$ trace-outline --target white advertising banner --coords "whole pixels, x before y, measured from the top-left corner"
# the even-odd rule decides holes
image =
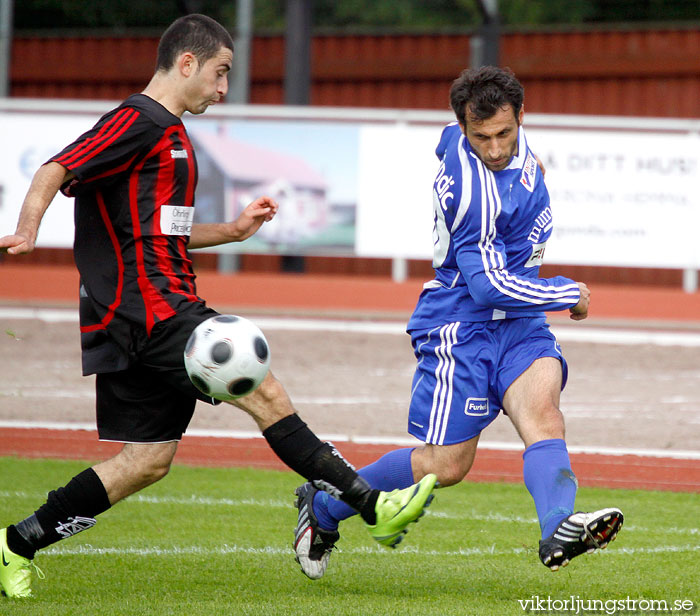
[[[379,257],[432,258],[432,230],[433,224],[432,201],[432,187],[439,162],[434,152],[440,137],[443,126],[419,127],[399,124],[395,126],[364,125],[360,129],[359,152],[358,190],[355,251],[358,256]]]
[[[200,165],[200,181],[197,192],[197,221],[222,220],[236,214],[223,206],[274,190],[285,210],[268,230],[233,248],[246,252],[280,252],[284,254],[346,254],[367,257],[432,259],[432,186],[438,165],[434,151],[449,114],[411,113],[363,110],[297,110],[284,108],[223,106],[204,118],[187,116],[187,127],[196,143]],[[700,132],[695,123],[573,117],[561,117],[532,114],[526,128],[530,145],[545,164],[554,217],[554,233],[547,245],[545,263],[700,269],[700,244],[695,237],[700,226]],[[0,153],[0,235],[12,233],[32,175],[41,164],[91,126],[105,109],[60,113],[49,103],[39,109],[0,111],[0,130],[4,141]],[[68,248],[73,242],[73,203],[59,194],[45,216],[39,232],[38,246]]]
[[[700,267],[700,243],[696,238],[700,225],[700,138],[686,135],[612,131],[532,130],[527,132],[530,144],[547,167],[546,183],[549,190],[554,217],[554,232],[547,246],[546,262],[553,263],[617,266],[674,268]]]
[[[585,128],[549,129],[539,127],[526,129],[530,145],[547,167],[546,179],[554,215],[555,231],[547,246],[546,263],[675,268],[700,268],[700,244],[696,237],[700,222],[700,137],[690,134]],[[437,168],[434,152],[442,128],[364,126],[361,130],[356,253],[365,256],[432,258],[432,186]]]
[[[93,125],[99,116],[92,115],[67,117],[48,113],[6,113],[0,115],[0,133],[2,137],[2,147],[0,151],[0,235],[10,234],[14,232],[21,207],[32,177],[39,167]],[[38,235],[37,245],[44,247],[72,248],[74,234],[73,199],[66,198],[59,193],[45,214]]]

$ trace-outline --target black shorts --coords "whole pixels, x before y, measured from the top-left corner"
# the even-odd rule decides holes
[[[214,404],[219,403],[195,388],[187,374],[183,360],[185,344],[193,330],[199,323],[219,313],[201,304],[194,304],[187,309],[170,318],[155,325],[148,340],[134,362],[124,371],[96,374],[96,410],[98,434],[101,440],[142,443],[170,442],[180,440],[192,417],[197,399]]]

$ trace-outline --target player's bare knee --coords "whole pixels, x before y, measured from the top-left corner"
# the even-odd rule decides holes
[[[176,445],[174,442],[172,447],[168,444],[158,445],[127,445],[120,455],[122,464],[125,468],[126,474],[130,474],[133,481],[145,487],[163,478],[168,474],[176,449]]]
[[[162,479],[169,473],[170,467],[170,463],[162,463],[151,466],[146,472],[146,477],[149,481],[149,485],[158,481]]]
[[[460,473],[452,472],[446,469],[440,469],[438,473],[436,473],[438,486],[445,487],[451,486],[457,484],[465,477],[463,473],[460,477]]]
[[[547,433],[547,438],[559,438],[563,439],[565,435],[565,426],[563,414],[559,408],[553,405],[545,410],[541,418],[542,429]]]
[[[462,481],[470,469],[473,461],[473,457],[464,456],[460,458],[446,453],[442,447],[427,446],[414,451],[412,461],[414,474],[414,478],[417,482],[428,473],[432,473],[436,475],[439,484],[444,487],[454,485]]]
[[[526,446],[538,441],[548,439],[563,439],[565,435],[564,422],[564,416],[556,405],[552,404],[547,406],[540,405],[535,407],[523,409],[521,412],[509,414],[518,432]]]
[[[135,476],[134,478],[137,483],[144,487],[148,486],[164,478],[168,473],[170,469],[170,462],[168,461],[154,459],[152,461],[141,463],[134,471]]]
[[[437,481],[441,487],[451,486],[459,483],[463,480],[467,473],[469,468],[459,464],[448,464],[444,465],[438,464],[427,464],[420,470],[414,470],[414,478],[417,482],[429,473],[437,475]]]
[[[281,382],[269,371],[268,374],[255,392],[250,395],[260,397],[268,404],[278,403],[281,400],[286,400],[288,397]]]
[[[230,403],[246,412],[253,417],[261,429],[265,428],[289,415],[293,414],[295,410],[288,395],[281,382],[269,371],[264,380],[258,388],[249,395],[232,401]]]
[[[437,476],[439,484],[444,487],[454,485],[459,483],[464,479],[471,467],[471,463],[468,464],[463,461],[451,461],[453,462],[441,466],[434,471]]]

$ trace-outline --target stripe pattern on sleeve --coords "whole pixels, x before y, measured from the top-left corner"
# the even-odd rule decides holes
[[[68,168],[78,167],[83,165],[106,149],[127,131],[140,114],[134,108],[123,108],[101,127],[97,134],[79,143],[75,147],[54,160]]]
[[[511,274],[505,267],[503,256],[494,246],[497,234],[496,222],[501,210],[501,200],[493,173],[472,152],[471,156],[475,159],[481,188],[481,236],[478,243],[485,275],[497,291],[518,300],[536,305],[552,303],[569,304],[579,298],[579,287],[575,283],[556,286],[543,285],[529,279]]]

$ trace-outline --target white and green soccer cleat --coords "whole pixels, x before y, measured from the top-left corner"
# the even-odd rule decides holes
[[[401,490],[395,490],[389,493],[381,492],[375,506],[376,516],[376,525],[367,525],[370,533],[375,540],[386,547],[394,548],[402,541],[410,523],[417,522],[433,499],[432,493],[437,479],[435,474],[429,474],[424,477],[418,483]]]
[[[34,568],[41,579],[44,576],[40,569],[30,560],[16,554],[9,549],[6,538],[7,534],[7,528],[0,530],[0,589],[2,593],[9,597],[24,598],[32,596],[31,587],[31,569]]]

